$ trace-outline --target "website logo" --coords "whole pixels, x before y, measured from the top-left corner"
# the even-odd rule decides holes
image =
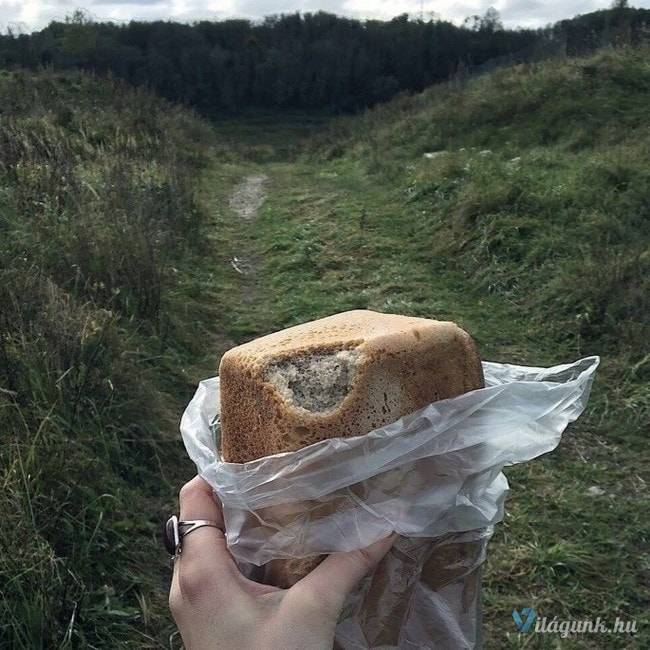
[[[513,609],[512,616],[519,632],[522,633],[528,633],[530,630],[537,616],[536,610],[530,607],[525,607],[520,610]]]
[[[524,607],[519,610],[515,608],[512,612],[512,617],[519,633],[525,634],[531,632],[539,634],[557,634],[563,639],[573,635],[582,634],[626,634],[633,635],[637,633],[637,620],[624,620],[619,617],[612,623],[598,617],[594,619],[559,619],[556,615],[552,618],[545,616],[539,617],[536,610],[531,607]]]

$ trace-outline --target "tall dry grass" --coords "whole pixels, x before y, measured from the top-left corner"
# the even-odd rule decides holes
[[[0,75],[0,521],[0,648],[115,647],[128,643],[137,647],[159,647],[169,630],[160,589],[164,560],[155,535],[161,506],[172,492],[166,471],[182,455],[165,416],[165,389],[173,382],[160,359],[177,352],[168,332],[176,316],[172,299],[177,269],[200,241],[202,217],[195,198],[195,179],[202,166],[212,131],[193,116],[145,93],[78,74],[18,73]]]

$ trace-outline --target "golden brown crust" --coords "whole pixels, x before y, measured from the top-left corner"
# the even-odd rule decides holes
[[[229,350],[222,358],[219,372],[221,379],[221,451],[225,461],[244,462],[270,454],[294,450],[327,438],[362,435],[437,400],[451,397],[483,386],[481,363],[470,335],[453,323],[359,310],[354,310],[283,330]],[[312,412],[287,403],[285,398],[264,374],[270,364],[298,356],[333,353],[342,350],[355,350],[360,353],[351,392],[335,409],[323,412]]]

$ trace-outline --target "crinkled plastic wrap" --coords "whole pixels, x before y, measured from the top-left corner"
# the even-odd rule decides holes
[[[493,526],[502,519],[508,486],[502,467],[523,462],[555,449],[567,425],[584,411],[599,358],[590,357],[548,369],[484,362],[485,388],[437,402],[363,436],[324,440],[294,452],[282,453],[241,464],[222,462],[218,450],[219,378],[202,381],[181,420],[181,431],[188,452],[202,477],[213,487],[222,502],[228,547],[246,571],[275,559],[304,557],[362,548],[395,530],[401,536],[377,569],[349,599],[337,629],[336,648],[480,648],[480,572]]]

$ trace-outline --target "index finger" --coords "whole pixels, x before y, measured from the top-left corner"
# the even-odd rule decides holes
[[[221,505],[209,484],[198,475],[182,487],[179,495],[180,507],[180,520],[204,519],[213,521],[223,530],[224,523]]]
[[[218,591],[231,589],[239,571],[234,560],[227,547],[224,533],[222,529],[207,526],[199,528],[184,536],[181,541],[181,553],[174,563],[174,572],[173,581],[176,581],[182,592],[187,594],[191,592],[196,596],[200,596],[200,592],[208,591],[213,594]],[[221,507],[210,486],[198,476],[184,485],[180,492],[180,521],[202,519],[212,521],[223,529],[223,518]]]
[[[179,496],[181,521],[188,521],[200,519],[214,522],[217,527],[201,527],[182,537],[181,545],[181,558],[186,559],[188,563],[191,559],[198,558],[205,567],[217,567],[217,560],[233,562],[225,542],[224,523],[221,506],[210,485],[197,475],[196,477],[182,487]]]

